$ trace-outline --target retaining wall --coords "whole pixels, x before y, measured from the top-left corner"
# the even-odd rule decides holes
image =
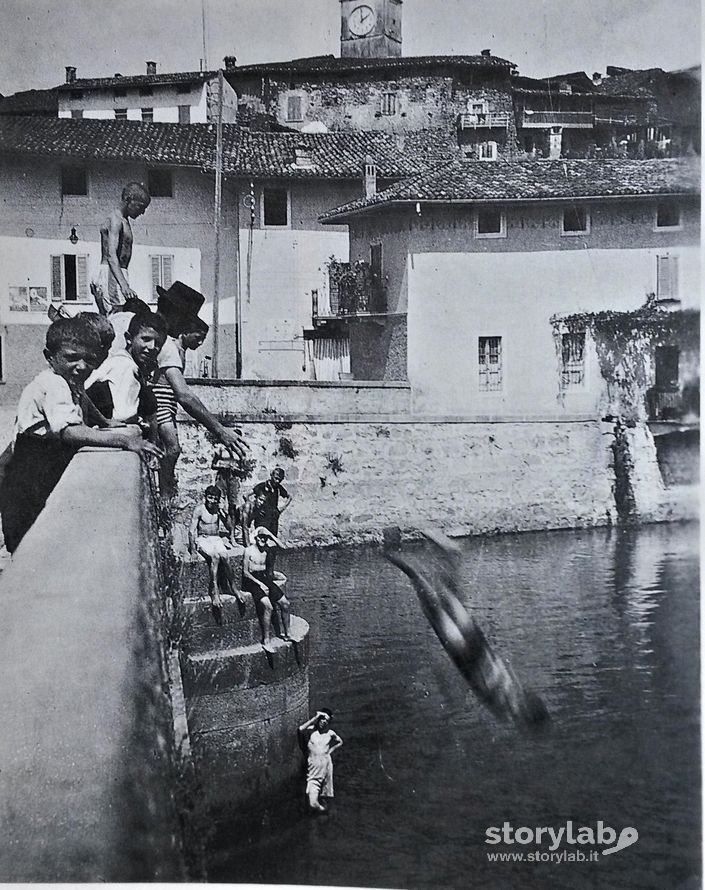
[[[3,679],[0,689],[0,825],[0,882],[97,882],[176,881],[185,879],[174,796],[173,727],[165,662],[164,618],[160,591],[159,548],[147,473],[136,454],[102,449],[80,451],[70,464],[43,511],[0,576],[0,670]]]
[[[384,526],[398,525],[408,532],[430,524],[456,535],[595,525],[614,519],[610,442],[613,427],[596,421],[471,422],[449,419],[432,420],[381,416],[325,418],[308,422],[264,419],[251,416],[239,421],[258,466],[245,488],[266,477],[276,463],[286,470],[285,484],[294,500],[282,519],[283,536],[294,545],[349,543],[378,539]],[[187,523],[192,509],[212,475],[210,468],[212,449],[199,426],[184,422],[179,429],[184,450],[178,467],[181,495],[180,522]]]

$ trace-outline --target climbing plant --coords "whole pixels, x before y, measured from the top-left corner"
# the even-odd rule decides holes
[[[595,347],[601,374],[606,382],[610,410],[627,418],[637,418],[643,414],[645,392],[653,383],[653,359],[655,347],[675,343],[683,350],[697,350],[699,346],[699,311],[694,309],[667,311],[658,306],[652,293],[642,307],[628,312],[606,311],[595,313],[577,313],[566,316],[556,315],[550,318],[559,366],[562,360],[563,334],[584,332],[590,335]]]

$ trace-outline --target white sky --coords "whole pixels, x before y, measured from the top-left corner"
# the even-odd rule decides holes
[[[79,77],[145,73],[145,60],[157,60],[159,72],[197,70],[202,56],[202,3],[206,9],[208,66],[216,69],[226,54],[236,54],[239,63],[267,62],[328,53],[339,55],[340,0],[0,0],[4,44],[0,59],[0,93],[7,95],[23,89],[52,87],[64,81],[65,65],[76,65]],[[606,66],[681,68],[699,63],[701,52],[700,0],[452,0],[405,0],[403,7],[403,55],[472,54],[489,47],[494,54],[518,63],[521,74],[539,76],[579,70],[604,72]]]

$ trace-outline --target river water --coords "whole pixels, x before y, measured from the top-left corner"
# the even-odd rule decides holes
[[[312,818],[304,812],[301,782],[245,818],[212,813],[208,868],[210,881],[396,888],[520,890],[532,888],[688,888],[699,887],[700,855],[699,626],[698,526],[666,524],[631,530],[581,530],[467,539],[461,543],[468,605],[495,648],[523,680],[543,697],[553,717],[548,732],[529,737],[495,720],[466,687],[425,620],[407,579],[372,547],[288,554],[280,563],[289,576],[294,609],[311,625],[311,707],[329,706],[345,746],[334,755],[336,796],[328,816]],[[554,851],[594,853],[592,862],[489,861],[488,853],[548,852],[552,842],[488,845],[486,828],[550,827],[597,830],[598,821],[616,830],[636,828],[639,841],[606,857],[600,852],[609,845],[560,843]]]

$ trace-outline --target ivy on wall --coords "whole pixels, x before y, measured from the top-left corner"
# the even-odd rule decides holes
[[[700,313],[695,309],[667,311],[657,305],[651,294],[644,306],[629,312],[607,311],[595,313],[575,313],[567,316],[555,315],[550,318],[559,366],[562,360],[562,334],[584,332],[591,337],[595,347],[601,374],[606,383],[610,411],[629,419],[638,419],[644,415],[646,390],[654,383],[654,351],[657,346],[676,345],[683,351],[698,352]]]

